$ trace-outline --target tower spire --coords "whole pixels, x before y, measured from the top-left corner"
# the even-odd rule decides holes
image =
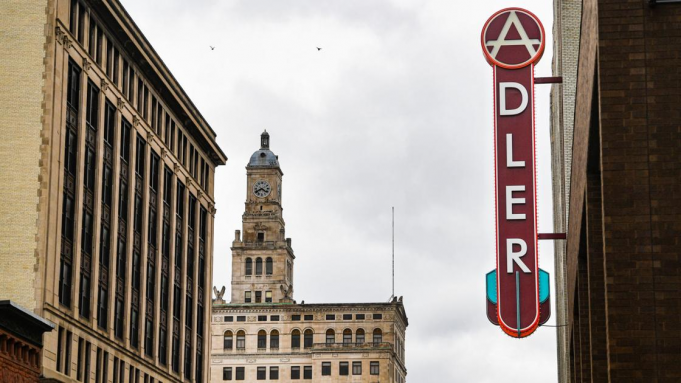
[[[269,135],[265,129],[263,133],[261,135],[261,149],[269,149]]]

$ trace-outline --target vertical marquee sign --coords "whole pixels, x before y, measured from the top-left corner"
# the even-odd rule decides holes
[[[493,68],[494,78],[495,180],[496,220],[496,281],[493,304],[496,308],[496,318],[489,318],[508,335],[519,338],[532,334],[544,319],[541,313],[540,278],[537,245],[534,103],[534,67],[541,57],[545,46],[545,34],[542,24],[535,15],[526,10],[518,8],[506,8],[492,15],[484,25],[481,36],[482,48],[486,59]],[[490,300],[490,278],[491,272],[488,276],[488,303]]]

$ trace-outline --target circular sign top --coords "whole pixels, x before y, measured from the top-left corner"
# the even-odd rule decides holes
[[[519,8],[506,8],[497,12],[488,19],[483,28],[481,36],[481,42],[484,54],[490,65],[496,65],[508,69],[518,69],[539,61],[544,51],[545,45],[545,34],[543,26],[537,17],[529,11]]]

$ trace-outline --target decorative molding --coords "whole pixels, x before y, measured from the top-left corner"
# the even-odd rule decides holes
[[[137,115],[133,115],[133,125],[134,127],[138,127],[140,124],[140,120],[138,116]]]
[[[174,164],[173,168],[176,175],[180,173],[181,171],[181,167],[178,163],[174,163]]]
[[[64,49],[69,49],[72,47],[72,43],[68,36],[69,35],[64,34],[62,38],[62,43],[64,47]]]
[[[82,62],[83,70],[85,71],[89,71],[91,68],[91,64],[88,60],[87,58],[83,58]]]
[[[121,111],[125,108],[125,102],[120,96],[117,100],[117,108],[120,112]]]
[[[60,27],[61,26],[56,26],[55,29],[55,39],[59,45],[63,44],[63,39],[65,35],[65,34]]]
[[[108,90],[109,86],[108,82],[104,79],[101,79],[100,88],[101,86],[102,91],[104,91]]]
[[[186,184],[187,189],[189,189],[193,186],[193,182],[191,178],[187,177]]]

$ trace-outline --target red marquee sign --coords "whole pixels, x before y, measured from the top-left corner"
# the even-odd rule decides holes
[[[496,13],[488,19],[483,28],[481,38],[483,52],[494,73],[495,185],[496,215],[496,294],[497,298],[496,307],[498,324],[507,335],[519,338],[532,334],[540,323],[539,270],[537,244],[534,103],[534,66],[542,56],[545,45],[545,34],[542,24],[535,15],[526,10],[518,8],[507,8]]]

